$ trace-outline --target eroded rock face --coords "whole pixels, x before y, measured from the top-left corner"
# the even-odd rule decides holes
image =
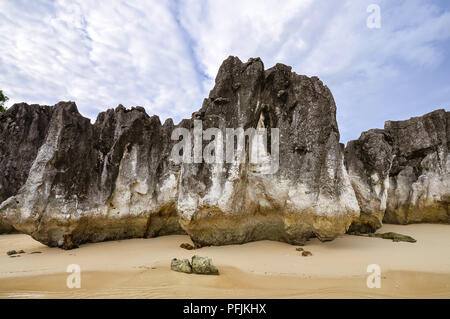
[[[359,209],[343,163],[343,151],[339,144],[339,134],[335,116],[336,108],[331,92],[317,77],[310,78],[292,73],[290,67],[279,64],[265,71],[261,59],[250,59],[246,64],[231,56],[221,65],[216,80],[216,85],[197,114],[203,121],[203,127],[234,128],[241,127],[245,129],[262,125],[267,128],[279,128],[280,142],[279,150],[280,158],[278,171],[274,174],[259,174],[260,167],[240,163],[212,164],[184,164],[182,169],[177,206],[181,219],[181,224],[194,241],[203,244],[233,244],[262,239],[279,240],[297,244],[302,243],[309,237],[316,236],[323,240],[332,239],[346,230],[352,218],[359,214]]]
[[[126,110],[123,106],[101,113],[94,124],[79,114],[73,102],[62,102],[50,108],[48,123],[42,130],[44,138],[35,155],[23,186],[18,192],[0,204],[0,210],[12,225],[47,245],[69,248],[85,242],[93,242],[113,239],[187,233],[197,245],[214,245],[233,244],[265,239],[301,244],[309,237],[316,236],[322,240],[330,240],[345,232],[359,213],[358,203],[344,165],[344,157],[335,116],[336,108],[331,92],[317,77],[310,78],[293,73],[290,67],[279,64],[265,71],[261,59],[250,59],[246,64],[231,56],[221,66],[213,89],[200,110],[176,126],[169,119],[162,126],[157,116],[149,117],[141,107]],[[271,135],[262,162],[257,163],[241,162],[237,159],[224,163],[176,163],[171,156],[172,147],[179,141],[171,141],[174,128],[194,129],[196,120],[201,120],[203,130],[218,128],[225,134],[227,128],[279,129],[279,162],[276,170],[266,175],[267,169],[273,167],[274,161],[271,141],[276,139]],[[250,156],[248,144],[244,152],[246,158]],[[203,151],[210,141],[203,140]]]
[[[362,133],[358,140],[348,142],[345,151],[345,162],[360,208],[360,217],[353,222],[349,230],[351,232],[355,231],[364,232],[371,232],[381,227],[386,208],[389,186],[389,173],[392,165],[393,153],[390,136],[382,130],[375,129]]]
[[[122,238],[141,237],[169,233],[183,233],[173,208],[176,189],[159,184],[160,178],[164,178],[167,173],[166,166],[170,162],[166,159],[170,149],[170,133],[172,124],[169,120],[163,127],[157,117],[149,117],[141,107],[128,110],[121,106],[100,114],[94,126],[87,118],[81,117],[74,102],[61,102],[53,107],[46,137],[35,158],[25,185],[17,195],[8,199],[0,206],[0,210],[5,211],[8,221],[18,229],[49,245],[69,248],[84,242],[91,242]]]
[[[36,157],[36,155],[45,138],[50,118],[51,118],[52,108],[48,106],[32,105],[23,103],[12,106],[6,113],[0,114],[0,203],[12,196],[16,194],[26,181],[31,167]],[[0,234],[13,232],[16,230],[0,215]]]
[[[0,234],[7,234],[16,232],[15,228],[9,223],[5,221],[1,220],[0,221]]]
[[[209,257],[199,257],[201,256],[194,255],[192,258],[192,272],[197,274],[214,275],[219,275],[219,273],[218,269],[214,266],[211,258]]]
[[[352,224],[351,231],[373,231],[381,226],[381,222],[403,224],[425,222],[450,223],[449,205],[450,201],[450,159],[448,153],[450,142],[450,113],[443,110],[438,110],[422,116],[403,121],[387,121],[384,130],[372,130],[363,133],[359,139],[348,143],[345,155],[346,164],[361,210],[361,217]]]
[[[388,223],[397,223],[401,224],[423,222],[433,222],[450,223],[450,214],[449,210],[450,198],[450,159],[449,155],[450,139],[450,113],[443,110],[438,110],[428,114],[405,121],[387,121],[384,128],[393,139],[394,157],[390,175],[390,184],[387,207],[384,221]]]

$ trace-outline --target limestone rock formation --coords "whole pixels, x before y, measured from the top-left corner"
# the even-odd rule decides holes
[[[450,201],[450,158],[448,153],[450,146],[450,113],[443,110],[437,110],[420,117],[416,117],[403,121],[387,121],[384,130],[372,130],[363,133],[358,140],[349,142],[345,151],[345,159],[351,181],[361,209],[361,217],[352,224],[350,231],[373,231],[380,227],[382,222],[403,224],[423,222],[450,223],[449,205]]]
[[[173,258],[171,262],[171,270],[178,272],[188,273],[192,273],[192,266],[189,260],[187,259],[181,259]]]
[[[5,212],[8,220],[18,229],[51,246],[70,247],[85,242],[122,238],[141,237],[148,235],[170,233],[182,233],[176,217],[170,216],[174,191],[157,183],[169,162],[165,160],[170,149],[169,132],[172,125],[170,121],[163,127],[157,117],[149,117],[141,107],[128,110],[121,106],[100,114],[95,124],[91,125],[90,120],[81,116],[73,102],[61,102],[53,107],[44,142],[37,153],[25,184],[17,195],[6,200],[0,207],[0,211]],[[154,213],[151,225],[149,221],[149,212]]]
[[[264,239],[279,240],[297,244],[302,243],[309,237],[316,236],[322,240],[329,240],[345,232],[354,216],[359,215],[359,209],[343,163],[343,151],[339,143],[339,133],[335,117],[336,107],[330,90],[316,77],[309,78],[292,72],[290,67],[279,64],[267,70],[260,59],[250,59],[246,64],[231,56],[220,67],[214,88],[196,115],[203,121],[203,128],[218,127],[223,131],[227,128],[252,127],[279,128],[279,168],[274,174],[258,174],[263,168],[248,164],[241,164],[237,161],[223,164],[182,164],[177,206],[180,215],[180,223],[193,240],[202,244],[233,244]]]
[[[2,201],[0,211],[6,220],[19,230],[48,245],[69,248],[87,242],[94,242],[113,239],[187,233],[196,245],[214,245],[233,244],[265,239],[301,244],[309,237],[316,236],[322,240],[330,240],[346,232],[352,221],[359,216],[358,203],[344,165],[344,151],[339,142],[335,102],[329,89],[316,77],[309,78],[292,72],[290,67],[279,64],[265,71],[261,59],[251,59],[245,64],[235,57],[230,57],[223,62],[218,73],[215,86],[199,111],[175,126],[171,119],[162,124],[157,116],[149,117],[141,106],[127,110],[122,106],[100,113],[94,124],[80,115],[74,102],[61,102],[52,107],[29,106],[25,104],[16,105],[1,116],[12,117],[12,112],[30,113],[36,107],[42,115],[29,134],[25,125],[18,128],[2,119],[0,135],[12,137],[2,139],[8,165],[20,165],[18,177],[2,179]],[[218,128],[225,135],[228,128],[255,129],[258,137],[265,128],[268,133],[267,144],[258,138],[236,148],[240,156],[232,156],[231,161],[215,162],[198,161],[195,140],[190,147],[194,156],[193,163],[175,161],[172,152],[180,140],[172,140],[173,130],[185,128],[192,131],[201,120],[203,132],[200,151],[217,155],[223,150],[217,131],[207,129]],[[26,155],[26,162],[14,150],[18,146]],[[30,144],[22,145],[14,136],[19,136]],[[250,161],[256,148],[258,162]],[[185,148],[181,155],[188,159],[189,148]],[[216,147],[208,148],[214,138]],[[277,135],[271,128],[279,128]]]
[[[345,162],[360,208],[360,218],[356,219],[352,224],[349,231],[369,232],[374,231],[382,226],[382,222],[386,209],[389,184],[389,173],[391,168],[393,155],[389,137],[383,130],[375,129],[362,133],[358,140],[348,142],[345,151]]]
[[[12,106],[6,113],[0,114],[0,203],[12,196],[16,194],[26,181],[31,167],[36,157],[36,155],[45,138],[52,110],[50,106],[30,105],[23,103]],[[15,230],[10,224],[6,222],[0,211],[0,234],[12,232]]]

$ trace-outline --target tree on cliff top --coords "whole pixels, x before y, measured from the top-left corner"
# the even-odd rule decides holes
[[[2,113],[6,111],[6,108],[4,107],[4,103],[8,101],[10,99],[5,95],[4,94],[2,90],[0,90],[0,113]]]

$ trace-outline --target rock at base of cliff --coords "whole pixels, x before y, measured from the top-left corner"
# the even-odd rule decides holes
[[[188,243],[183,243],[180,245],[180,249],[181,248],[188,250],[192,250],[196,248],[192,245]]]
[[[181,259],[173,258],[171,262],[171,270],[179,272],[200,274],[207,275],[219,275],[218,269],[214,266],[210,257],[202,257],[194,255],[191,261],[187,259]]]
[[[374,234],[373,233],[374,237],[376,237],[386,239],[390,239],[394,242],[406,242],[415,243],[416,241],[415,239],[409,236],[396,233],[392,232],[386,232],[388,233]]]
[[[450,223],[450,212],[448,208],[450,203],[450,158],[449,154],[450,128],[450,113],[442,109],[421,116],[402,121],[387,121],[383,129],[374,129],[362,133],[358,140],[350,141],[345,150],[345,164],[360,207],[360,216],[350,227],[349,232],[374,232],[385,223],[401,224],[422,223]]]
[[[0,219],[0,234],[5,234],[18,233],[18,232],[13,226],[6,222]]]
[[[407,242],[414,243],[418,241],[416,240],[410,236],[397,233],[393,232],[381,233],[369,233],[357,232],[348,233],[351,235],[367,237],[372,237],[386,239],[390,239],[394,242]]]

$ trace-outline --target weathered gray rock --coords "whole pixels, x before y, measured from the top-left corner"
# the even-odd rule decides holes
[[[450,158],[449,154],[450,142],[450,113],[443,110],[438,110],[420,117],[416,117],[406,121],[387,121],[384,128],[392,138],[395,157],[390,172],[390,184],[386,212],[383,222],[405,224],[423,222],[450,223],[450,213],[449,209],[450,199]]]
[[[7,234],[16,232],[15,228],[9,223],[5,221],[1,220],[0,221],[0,234]]]
[[[217,268],[213,265],[212,260],[210,257],[202,257],[194,255],[192,258],[192,272],[197,274],[212,275],[219,275],[219,272]]]
[[[24,103],[20,103],[9,108],[7,112],[0,114],[0,203],[17,193],[27,180],[30,169],[36,157],[36,155],[46,136],[49,121],[51,117],[52,108],[48,106],[30,105]],[[0,234],[14,232],[15,230],[7,221],[0,212]]]
[[[373,237],[392,240],[394,242],[408,242],[413,243],[417,242],[415,239],[410,236],[397,233],[393,232],[381,233],[370,233],[352,232],[351,235],[366,237]]]
[[[376,129],[365,132],[363,132],[358,140],[348,142],[345,151],[345,162],[360,208],[360,217],[353,222],[348,232],[358,231],[363,232],[372,232],[381,227],[386,208],[389,185],[389,173],[392,165],[393,153],[391,143],[391,139],[383,130]]]
[[[450,113],[443,110],[438,110],[419,117],[415,117],[405,121],[387,121],[384,130],[372,130],[363,133],[359,139],[348,143],[345,153],[345,161],[353,187],[361,209],[361,217],[352,224],[350,231],[374,231],[381,226],[382,222],[403,224],[423,222],[450,223],[449,205],[450,201],[450,159],[448,152],[450,145]]]
[[[188,250],[192,250],[196,248],[192,245],[188,243],[183,243],[180,245],[180,249],[181,248]]]
[[[330,90],[316,77],[309,78],[292,72],[290,67],[280,64],[265,71],[261,59],[251,59],[245,64],[235,57],[229,57],[221,66],[213,89],[200,110],[176,126],[169,119],[162,126],[157,116],[148,116],[140,106],[127,111],[123,106],[101,113],[94,124],[79,114],[74,102],[62,102],[48,109],[49,118],[37,132],[44,137],[36,146],[36,153],[30,152],[31,166],[26,173],[26,179],[17,194],[11,192],[0,205],[0,211],[13,226],[47,245],[70,249],[82,243],[124,238],[157,236],[167,234],[189,233],[196,246],[234,244],[265,239],[301,244],[309,237],[315,236],[322,240],[330,240],[345,232],[359,213],[358,203],[343,163],[344,156],[335,117],[336,107]],[[271,141],[262,154],[263,161],[256,164],[234,160],[229,163],[175,163],[170,156],[173,146],[179,142],[170,140],[174,128],[194,128],[194,120],[202,120],[203,129],[220,128],[224,133],[226,128],[279,128],[279,169],[270,174],[263,174],[274,165]],[[21,103],[14,108],[27,110],[30,106]],[[2,127],[2,134],[6,134],[15,127]],[[245,157],[251,156],[246,146]],[[203,149],[210,141],[203,141]]]
[[[173,207],[176,190],[170,186],[160,185],[159,180],[166,173],[164,168],[171,164],[166,159],[170,150],[170,132],[173,126],[170,120],[163,127],[157,117],[149,117],[141,107],[127,110],[122,106],[100,114],[95,124],[91,125],[90,120],[81,116],[73,102],[61,102],[53,107],[45,138],[35,158],[24,186],[17,195],[9,198],[1,204],[0,210],[17,229],[48,245],[62,247],[70,249],[83,242],[93,242],[111,239],[151,236],[168,233],[184,233],[180,227]]]
[[[188,273],[192,273],[193,271],[190,261],[187,259],[181,259],[173,258],[171,262],[171,270],[179,272]]]
[[[346,231],[353,217],[359,216],[359,208],[343,163],[343,151],[339,143],[339,134],[335,117],[336,107],[331,92],[317,77],[310,78],[292,73],[290,67],[280,64],[266,71],[261,60],[253,58],[243,64],[238,58],[230,57],[220,67],[216,80],[216,85],[195,116],[203,120],[203,128],[216,127],[221,129],[242,127],[246,129],[250,127],[280,128],[279,169],[275,174],[258,174],[265,168],[249,164],[241,164],[237,162],[223,164],[182,164],[178,190],[177,209],[180,213],[180,223],[194,242],[204,245],[235,244],[264,239],[277,240],[301,245],[308,237],[315,236],[322,240],[330,240]],[[214,103],[218,97],[228,101],[226,105]],[[185,122],[188,128],[193,122]],[[280,89],[285,92],[279,96]]]

